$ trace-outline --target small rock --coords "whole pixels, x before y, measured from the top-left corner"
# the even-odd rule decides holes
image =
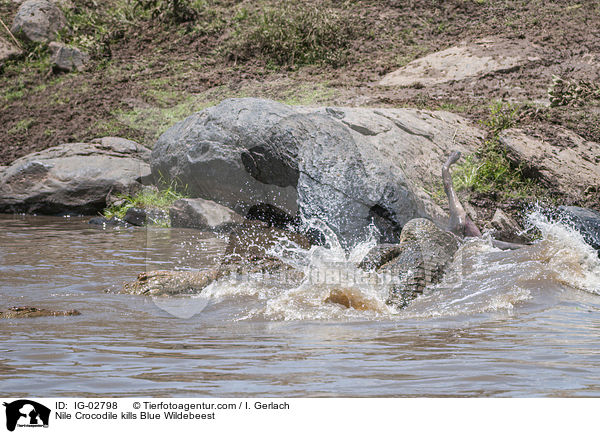
[[[11,30],[12,33],[26,41],[31,42],[49,42],[55,39],[59,30],[65,27],[67,23],[64,15],[58,6],[53,2],[46,0],[26,0],[19,8],[15,16]]]
[[[531,241],[527,236],[523,234],[523,230],[516,221],[505,213],[499,208],[497,208],[494,215],[487,228],[490,230],[494,239],[511,243],[524,244]]]
[[[56,71],[70,72],[74,70],[82,71],[85,65],[89,60],[89,56],[86,52],[82,51],[75,47],[56,42],[50,42],[49,47],[51,54],[51,60],[53,67]]]
[[[124,217],[125,221],[135,226],[156,225],[162,225],[166,222],[168,222],[168,215],[166,211],[158,209],[150,208],[141,208],[133,207],[128,209]]]
[[[0,313],[0,319],[34,318],[35,317],[58,316],[74,316],[81,315],[80,311],[75,310],[61,311],[55,311],[39,308],[28,306],[22,306],[18,307],[10,307],[5,311]]]
[[[128,223],[114,216],[109,219],[102,217],[94,217],[88,221],[88,224],[105,227],[127,227],[131,225]]]
[[[19,56],[23,52],[13,44],[5,39],[0,35],[0,64],[9,59],[13,57]]]
[[[172,227],[194,228],[205,231],[225,232],[242,223],[246,220],[234,211],[215,202],[208,200],[197,198],[195,199],[182,199],[175,201],[169,211]]]

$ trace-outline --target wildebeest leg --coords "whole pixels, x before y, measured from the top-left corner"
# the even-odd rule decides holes
[[[457,151],[453,151],[442,168],[442,176],[444,187],[449,203],[449,210],[450,214],[449,231],[459,236],[477,237],[481,236],[481,233],[477,227],[467,215],[453,187],[450,171],[450,166],[459,160],[461,156],[461,153]]]

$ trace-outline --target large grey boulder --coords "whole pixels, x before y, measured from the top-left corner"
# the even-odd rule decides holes
[[[193,228],[206,231],[224,232],[229,230],[238,225],[243,223],[245,219],[234,211],[215,202],[198,198],[193,199],[182,199],[175,201],[169,210],[169,215],[171,223],[171,227],[176,227]]]
[[[57,5],[53,2],[46,0],[28,0],[21,4],[14,18],[13,23],[11,28],[11,32],[26,41],[31,42],[49,42],[56,39],[57,33],[67,25],[65,16]]]
[[[64,144],[25,156],[16,160],[0,172],[0,212],[17,212],[49,214],[71,213],[94,214],[106,207],[106,199],[109,194],[134,194],[141,186],[141,181],[151,175],[148,161],[149,151],[142,146],[124,139],[106,138],[97,140],[100,143],[84,143]]]
[[[412,109],[324,108],[292,107],[264,99],[246,98],[225,100],[220,104],[193,115],[169,129],[159,138],[152,151],[152,175],[185,184],[190,194],[225,205],[244,216],[265,205],[277,208],[292,217],[299,214],[308,219],[317,218],[324,220],[338,235],[345,246],[367,235],[369,223],[374,222],[385,241],[397,241],[402,226],[411,219],[419,216],[428,217],[443,225],[448,216],[427,194],[438,186],[441,167],[451,149],[468,153],[474,151],[483,133],[472,126],[462,117],[445,112],[431,112]]]
[[[499,137],[500,142],[505,148],[507,157],[517,166],[522,167],[527,175],[538,180],[544,185],[560,195],[568,197],[572,200],[579,200],[594,199],[600,189],[600,144],[588,141],[571,131],[558,127],[555,132],[557,140],[551,142],[530,136],[521,129],[514,128],[502,132]]]
[[[49,45],[49,49],[51,53],[51,62],[55,70],[66,72],[70,72],[75,70],[82,71],[89,60],[89,56],[86,52],[82,51],[75,47],[56,42],[51,42]]]

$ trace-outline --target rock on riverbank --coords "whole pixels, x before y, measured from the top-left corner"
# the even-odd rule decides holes
[[[500,142],[505,148],[509,159],[513,162],[515,166],[522,167],[527,175],[538,180],[544,185],[561,196],[570,198],[571,201],[576,200],[584,201],[591,196],[597,197],[600,191],[600,144],[586,140],[571,131],[561,128],[556,129],[556,141],[552,142],[545,141],[527,134],[521,129],[514,128],[502,132],[499,138]]]
[[[94,214],[102,210],[106,205],[107,195],[120,193],[131,194],[141,188],[141,181],[150,175],[149,150],[134,142],[120,138],[108,137],[92,143],[78,143],[61,145],[17,159],[10,165],[0,169],[0,212],[18,212],[48,214],[75,213]]]
[[[26,41],[35,42],[48,42],[56,39],[59,31],[66,26],[66,18],[58,6],[53,2],[46,0],[28,0],[21,4],[14,18],[11,32]]]

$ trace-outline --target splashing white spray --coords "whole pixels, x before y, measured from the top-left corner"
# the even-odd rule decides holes
[[[344,249],[334,232],[322,221],[315,219],[306,222],[306,226],[319,231],[324,237],[323,245],[306,250],[283,236],[268,253],[303,273],[301,282],[291,287],[262,277],[240,283],[217,282],[206,289],[203,296],[224,299],[251,298],[259,303],[246,310],[238,319],[298,320],[352,320],[455,316],[497,311],[512,312],[515,306],[532,298],[532,289],[550,287],[572,287],[600,295],[600,261],[595,250],[587,245],[580,234],[560,221],[551,221],[538,210],[529,214],[528,223],[539,230],[542,237],[532,245],[513,251],[501,251],[493,247],[489,239],[470,240],[460,247],[441,284],[430,288],[405,309],[398,311],[386,303],[392,283],[384,274],[364,272],[359,266],[360,262],[377,243],[376,227],[370,227],[370,236],[349,250]]]

